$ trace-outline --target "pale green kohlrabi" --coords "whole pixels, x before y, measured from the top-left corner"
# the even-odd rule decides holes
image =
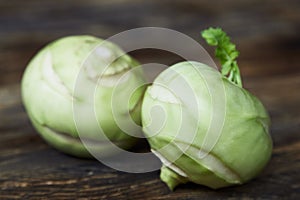
[[[214,29],[210,28],[202,33],[203,37],[207,40],[209,44],[217,46],[216,56],[221,59],[222,67],[222,74],[213,68],[198,62],[183,62],[175,64],[164,71],[157,77],[152,86],[147,87],[142,106],[142,119],[143,129],[151,146],[152,151],[159,157],[163,164],[160,177],[171,189],[182,183],[192,182],[210,187],[215,189],[247,182],[258,174],[270,159],[272,148],[272,142],[269,132],[270,119],[262,103],[254,96],[242,87],[239,71],[235,59],[238,55],[234,45],[230,43],[229,39],[221,29]],[[214,145],[206,145],[205,141],[207,141]],[[225,58],[233,58],[231,61]]]
[[[81,157],[89,157],[90,153],[82,143],[80,139],[85,139],[87,148],[95,152],[100,152],[104,156],[112,154],[110,147],[107,142],[107,138],[120,147],[125,149],[129,148],[136,142],[136,138],[124,133],[119,127],[114,119],[114,114],[125,119],[129,118],[139,125],[140,121],[140,114],[141,102],[144,92],[144,76],[141,70],[131,70],[139,65],[138,62],[125,53],[116,45],[110,42],[91,36],[84,36],[71,36],[59,39],[49,44],[41,50],[38,53],[31,61],[27,67],[22,79],[22,97],[25,108],[33,125],[36,129],[47,142],[56,148],[66,153]],[[83,116],[79,121],[74,119],[74,116],[81,115],[80,111],[90,106],[94,106],[94,111],[96,115],[98,123],[92,123],[91,116]],[[75,91],[77,86],[83,90],[82,96],[79,92],[77,97]],[[79,111],[75,114],[72,106],[76,105]],[[99,125],[106,136],[99,134]],[[125,96],[133,93],[127,103]],[[87,91],[93,94],[84,95],[85,86]],[[77,127],[80,127],[80,138]],[[82,77],[78,85],[78,77]],[[114,105],[114,112],[111,110]],[[117,86],[118,90],[113,90]],[[90,98],[95,98],[92,102]],[[91,105],[93,101],[95,105]]]

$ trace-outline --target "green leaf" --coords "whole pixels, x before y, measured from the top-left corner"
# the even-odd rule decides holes
[[[202,37],[205,39],[208,44],[212,46],[216,46],[215,54],[216,58],[218,58],[219,59],[222,66],[221,72],[228,80],[237,85],[241,87],[242,87],[242,83],[239,69],[236,60],[239,54],[239,53],[236,49],[236,48],[235,44],[231,43],[230,39],[224,31],[220,28],[209,28],[201,32]]]

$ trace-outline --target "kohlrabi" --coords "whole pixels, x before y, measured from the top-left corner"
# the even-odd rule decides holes
[[[119,128],[115,120],[115,115],[124,120],[131,119],[138,124],[140,123],[140,108],[144,90],[142,86],[144,82],[144,77],[141,70],[132,70],[134,67],[139,65],[138,62],[125,53],[116,45],[110,42],[91,36],[69,36],[58,40],[51,43],[42,49],[31,61],[27,67],[22,80],[22,98],[27,112],[31,121],[36,129],[48,143],[64,152],[81,157],[87,157],[91,155],[86,148],[90,149],[94,152],[101,152],[102,155],[109,155],[113,154],[107,142],[107,138],[121,148],[130,148],[137,139],[125,133]],[[84,111],[91,106],[94,108],[93,113],[97,116],[98,124],[90,119],[94,116],[85,115]],[[125,95],[133,94],[129,101],[126,101]],[[106,136],[99,134],[99,128],[100,126]],[[85,139],[87,147],[82,144],[81,139]],[[80,120],[75,120],[76,115],[80,117]],[[77,127],[80,127],[80,138]],[[113,92],[116,87],[119,89],[114,93]],[[75,106],[77,111],[73,112]]]
[[[272,141],[269,133],[270,119],[266,110],[261,102],[252,94],[243,88],[239,70],[236,60],[239,53],[230,41],[228,36],[220,29],[209,28],[201,33],[209,45],[216,46],[216,56],[220,61],[222,65],[221,73],[214,68],[198,62],[188,61],[175,64],[164,71],[157,77],[152,86],[147,87],[142,106],[142,119],[143,129],[151,146],[152,151],[159,157],[163,164],[160,177],[171,190],[181,183],[192,182],[210,187],[215,189],[244,183],[255,177],[264,167],[270,158],[272,150]]]

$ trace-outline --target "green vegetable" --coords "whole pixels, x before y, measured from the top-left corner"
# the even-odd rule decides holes
[[[140,112],[141,102],[145,87],[135,90],[139,86],[144,84],[144,78],[141,70],[130,70],[140,64],[129,56],[125,54],[119,47],[114,44],[92,36],[70,36],[58,40],[51,43],[42,49],[31,61],[27,67],[22,80],[22,96],[25,107],[31,121],[36,129],[47,142],[63,152],[82,157],[88,157],[91,155],[79,138],[77,127],[81,128],[82,137],[87,143],[87,147],[94,152],[100,152],[104,155],[109,155],[113,153],[103,135],[99,134],[98,129],[98,125],[101,127],[105,135],[118,146],[126,149],[130,147],[136,142],[136,138],[124,133],[115,122],[111,105],[113,92],[114,87],[121,88],[114,94],[115,104],[114,111],[124,120],[131,118],[138,124],[140,123]],[[78,110],[93,106],[87,96],[75,92],[75,87],[79,77],[79,73],[83,73],[80,85],[85,92],[85,88],[95,88],[92,94],[95,99],[95,105],[94,110],[99,123],[93,123],[89,116],[83,117],[76,125],[74,115],[82,115],[85,113],[74,113],[73,106],[77,106]],[[132,97],[127,103],[125,96],[132,93]],[[119,82],[121,75],[127,74],[126,78]]]
[[[272,150],[272,141],[269,133],[270,119],[266,110],[261,102],[253,95],[243,88],[238,67],[235,60],[238,55],[234,45],[230,43],[229,39],[221,29],[211,28],[202,32],[202,34],[209,44],[217,46],[216,55],[222,63],[222,74],[217,70],[202,63],[189,61],[178,63],[163,71],[155,80],[152,86],[147,87],[142,106],[142,118],[143,130],[151,146],[152,151],[159,157],[163,164],[160,177],[168,186],[172,190],[178,185],[189,181],[216,189],[246,182],[257,176],[267,163],[270,158]]]

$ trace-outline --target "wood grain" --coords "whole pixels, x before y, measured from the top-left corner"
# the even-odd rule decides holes
[[[300,105],[300,70],[299,61],[300,49],[299,24],[300,20],[299,1],[294,0],[282,1],[276,0],[258,1],[228,1],[224,3],[215,0],[207,1],[188,0],[184,1],[174,0],[151,1],[123,0],[101,1],[96,0],[50,1],[29,0],[25,1],[9,0],[1,0],[0,5],[0,160],[0,199],[300,199]],[[203,44],[199,37],[199,31],[209,26],[221,26],[231,35],[241,53],[239,60],[244,79],[244,86],[261,99],[270,113],[272,120],[271,132],[274,143],[274,149],[271,161],[263,172],[254,180],[244,185],[215,191],[202,186],[189,183],[181,186],[172,192],[159,180],[159,171],[142,174],[131,174],[116,171],[94,160],[79,159],[60,153],[45,143],[32,127],[22,105],[20,93],[20,82],[23,71],[31,58],[42,46],[59,37],[77,34],[91,34],[105,38],[124,30],[141,26],[160,26],[175,29],[189,35]],[[169,53],[153,50],[142,50],[130,53],[144,63],[151,62],[160,62],[168,65],[177,62],[180,58]],[[208,52],[212,53],[212,49],[208,47]]]

